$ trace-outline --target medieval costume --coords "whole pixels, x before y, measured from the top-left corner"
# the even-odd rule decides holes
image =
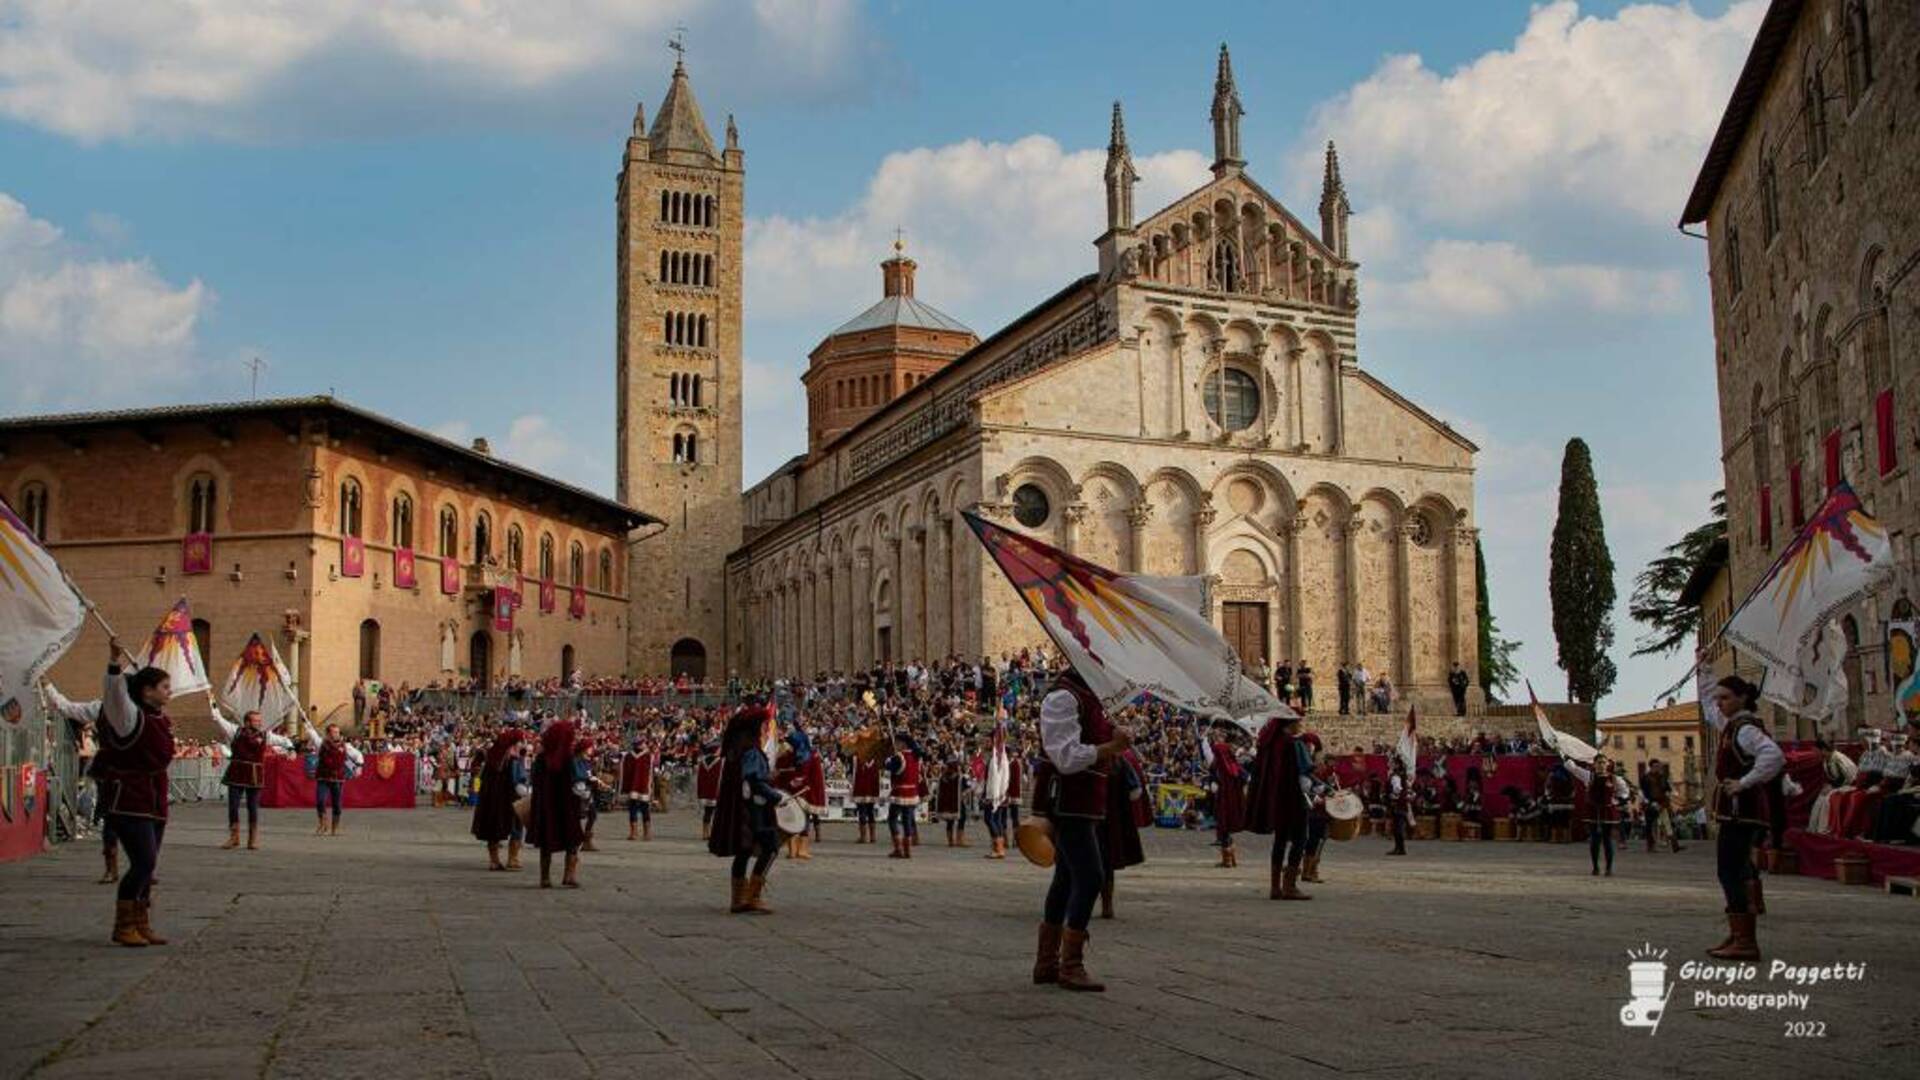
[[[1101,892],[1100,918],[1107,919],[1115,918],[1113,904],[1116,871],[1144,863],[1145,857],[1140,830],[1152,823],[1152,806],[1146,790],[1144,764],[1136,752],[1128,748],[1114,760],[1107,787],[1108,805],[1099,836],[1104,877]]]
[[[1594,758],[1594,767],[1590,769],[1570,759],[1562,762],[1566,769],[1585,789],[1584,803],[1593,876],[1601,875],[1601,853],[1605,852],[1605,875],[1611,877],[1615,851],[1613,831],[1619,822],[1616,806],[1616,778],[1610,762],[1603,754]]]
[[[1246,809],[1246,774],[1231,743],[1223,734],[1220,738],[1202,741],[1202,749],[1210,775],[1211,798],[1217,845],[1220,849],[1219,867],[1228,868],[1238,866],[1233,834],[1245,829]]]
[[[258,712],[247,712],[241,725],[234,725],[215,707],[211,716],[228,741],[229,763],[223,775],[223,783],[227,788],[229,836],[222,849],[239,848],[239,811],[243,801],[246,807],[248,833],[246,849],[257,850],[258,843],[260,793],[264,786],[266,750],[270,747],[289,752],[294,748],[291,741],[279,734],[266,732],[260,724]]]
[[[1391,759],[1391,770],[1387,784],[1388,818],[1394,847],[1386,854],[1397,856],[1407,855],[1405,843],[1410,826],[1412,814],[1412,787],[1408,777],[1404,760],[1396,755]]]
[[[168,770],[175,753],[170,717],[160,705],[169,680],[159,668],[143,668],[127,679],[116,662],[108,667],[102,701],[99,748],[90,769],[115,837],[128,856],[128,869],[118,884],[113,941],[126,946],[163,945],[167,941],[153,930],[150,921],[151,886],[168,816]]]
[[[763,703],[741,707],[729,721],[722,740],[723,767],[708,849],[712,855],[732,859],[730,913],[762,914],[772,912],[763,898],[768,873],[778,851],[779,834],[773,813],[783,794],[772,785],[772,772],[764,747],[773,739],[776,725],[774,712]]]
[[[76,702],[66,698],[52,683],[43,680],[44,702],[49,711],[66,719],[77,730],[76,745],[98,741],[92,733],[98,729],[102,711],[102,701]],[[104,801],[95,794],[93,818],[100,823],[104,871],[96,884],[115,884],[119,879],[118,844],[110,820],[106,815]],[[83,749],[80,757],[83,766],[89,765],[92,756]]]
[[[1300,741],[1307,749],[1309,762],[1308,791],[1309,806],[1306,851],[1302,864],[1300,881],[1320,883],[1319,866],[1327,841],[1331,819],[1324,801],[1338,790],[1338,784],[1330,762],[1323,756],[1320,736],[1309,731],[1301,736]]]
[[[1773,820],[1772,794],[1785,765],[1785,755],[1755,716],[1759,689],[1738,676],[1728,676],[1717,683],[1712,700],[1703,703],[1707,721],[1716,733],[1712,812],[1718,824],[1717,871],[1726,903],[1729,932],[1727,939],[1708,953],[1718,959],[1757,960],[1760,956],[1757,944],[1756,916],[1765,910],[1759,876],[1753,862],[1753,850]]]
[[[793,796],[806,808],[811,828],[809,832],[786,837],[785,844],[789,858],[801,861],[811,861],[811,845],[817,833],[818,818],[826,811],[826,800],[824,767],[819,755],[802,729],[796,725],[786,735],[787,747],[780,752],[773,782],[775,788]]]
[[[877,843],[877,804],[880,792],[881,763],[861,756],[854,761],[850,790],[850,797],[854,805],[858,834],[858,843]]]
[[[885,761],[885,769],[891,779],[888,821],[893,847],[889,858],[911,858],[913,845],[917,842],[917,825],[915,817],[921,798],[922,772],[919,756],[910,737],[902,732],[895,735],[896,752]]]
[[[1007,804],[1009,799],[1010,777],[1018,759],[1009,755],[1006,740],[1005,723],[996,723],[993,733],[990,751],[984,762],[984,773],[981,785],[981,801],[982,815],[989,832],[991,847],[986,859],[1005,860],[1008,847]]]
[[[696,765],[695,787],[696,797],[702,809],[702,841],[709,839],[713,819],[718,801],[723,762],[718,745],[708,744],[702,750]]]
[[[519,870],[519,856],[524,836],[524,828],[515,809],[516,801],[528,793],[526,771],[518,749],[526,733],[517,727],[508,727],[497,735],[482,758],[479,790],[471,827],[472,835],[487,844],[490,871]],[[509,845],[507,862],[500,860],[500,846],[503,841]]]
[[[538,754],[534,761],[531,776],[531,806],[528,829],[533,845],[540,850],[540,888],[551,888],[551,863],[555,852],[564,854],[563,886],[577,887],[578,854],[584,837],[582,800],[585,794],[577,785],[574,765],[576,737],[576,725],[567,718],[553,718],[541,732]]]
[[[1035,772],[1033,812],[1050,820],[1055,857],[1052,878],[1044,903],[1032,980],[1037,984],[1056,984],[1069,990],[1102,991],[1104,986],[1090,978],[1083,964],[1093,906],[1106,880],[1099,834],[1111,803],[1109,791],[1112,762],[1129,745],[1125,735],[1115,731],[1100,700],[1075,672],[1063,672],[1043,700],[1040,712],[1040,731],[1045,757]]]
[[[632,751],[623,757],[620,774],[620,790],[624,791],[629,821],[629,841],[640,839],[651,841],[651,818],[653,798],[653,779],[658,759],[658,753],[647,747],[644,740],[636,740]]]
[[[333,835],[338,833],[342,814],[344,785],[352,775],[356,775],[364,760],[361,751],[345,742],[337,725],[328,725],[325,736],[308,725],[307,732],[313,764],[317,824],[315,835]],[[331,808],[331,821],[326,817],[329,804]]]
[[[967,801],[973,787],[965,758],[956,753],[943,763],[935,791],[933,814],[943,822],[948,847],[969,847],[964,836],[967,822]]]
[[[1252,789],[1249,800],[1248,831],[1274,837],[1270,860],[1270,899],[1303,900],[1311,898],[1296,887],[1305,853],[1310,799],[1312,766],[1307,745],[1298,737],[1299,717],[1293,713],[1270,718],[1258,737]]]

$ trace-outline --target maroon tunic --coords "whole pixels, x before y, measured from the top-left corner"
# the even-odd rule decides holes
[[[703,806],[713,806],[718,802],[724,760],[717,754],[709,758],[702,759],[696,769],[696,797]]]
[[[103,715],[99,723],[99,747],[90,770],[100,789],[99,799],[104,813],[166,821],[168,817],[168,768],[175,754],[170,719],[164,711],[149,711],[136,704],[137,717],[134,729],[124,737],[118,735]]]
[[[1732,821],[1771,828],[1773,824],[1773,783],[1758,785],[1729,796],[1716,784],[1712,793],[1714,819],[1718,821]],[[1750,713],[1742,713],[1726,722],[1719,733],[1714,764],[1715,781],[1738,780],[1753,768],[1754,760],[1738,745],[1739,730],[1748,725],[1758,726],[1758,720]]]
[[[933,809],[935,816],[956,818],[961,814],[963,793],[963,778],[960,765],[950,762],[942,771],[936,789]]]
[[[1033,811],[1037,814],[1082,817],[1098,819],[1106,817],[1109,809],[1109,765],[1097,762],[1073,774],[1060,774],[1044,755],[1035,770],[1035,787]],[[1113,729],[1098,698],[1078,680],[1064,677],[1055,681],[1054,689],[1067,691],[1075,698],[1078,709],[1081,743],[1097,746],[1112,740]]]
[[[864,760],[857,760],[854,767],[850,794],[855,804],[870,805],[877,802],[880,791],[880,768],[878,764]]]
[[[1613,797],[1613,785],[1610,777],[1603,777],[1596,770],[1591,774],[1591,780],[1586,786],[1586,795],[1587,823],[1597,825],[1609,825],[1618,823],[1618,818],[1615,801]]]
[[[921,797],[921,766],[917,756],[913,751],[904,749],[897,752],[902,764],[899,772],[894,775],[889,799],[893,804],[911,806],[919,804]]]
[[[330,740],[323,740],[317,755],[317,761],[315,777],[317,781],[332,782],[343,782],[347,779],[346,775],[347,755],[344,741],[337,743]]]
[[[1141,761],[1131,749],[1122,754],[1107,788],[1108,804],[1100,835],[1103,861],[1109,873],[1143,863],[1145,858],[1140,829],[1152,821],[1152,809],[1145,784]]]
[[[1295,739],[1284,732],[1281,718],[1277,717],[1269,720],[1259,735],[1252,788],[1250,794],[1246,826],[1248,831],[1262,835],[1288,831],[1297,819],[1303,821],[1308,812],[1308,802],[1300,786],[1299,758]]]
[[[812,754],[802,768],[802,784],[794,792],[807,807],[808,812],[817,816],[825,814],[827,807],[826,779],[823,759],[818,752]]]
[[[264,758],[268,743],[267,735],[243,725],[235,734],[229,747],[230,762],[223,776],[225,786],[243,788],[260,788],[264,786]]]
[[[630,796],[637,794],[642,801],[650,800],[655,759],[653,753],[629,753],[623,760],[621,774],[621,791]]]
[[[1246,774],[1230,744],[1222,740],[1212,744],[1213,761],[1212,776],[1215,786],[1213,809],[1217,830],[1229,834],[1246,829],[1247,797],[1246,792]]]

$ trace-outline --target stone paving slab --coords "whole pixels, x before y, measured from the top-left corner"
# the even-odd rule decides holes
[[[0,1009],[0,1077],[709,1077],[960,1080],[1149,1076],[1166,1080],[1359,1074],[1382,1077],[1883,1075],[1904,1072],[1920,1047],[1920,903],[1812,879],[1770,880],[1762,945],[1792,963],[1868,962],[1867,980],[1816,987],[1804,1015],[1696,1007],[1682,985],[1657,1035],[1621,1027],[1628,948],[1651,941],[1678,965],[1721,936],[1711,850],[1623,854],[1615,878],[1590,878],[1583,848],[1522,843],[1424,843],[1399,860],[1370,838],[1331,847],[1311,904],[1271,904],[1256,844],[1244,846],[1245,870],[1219,870],[1202,834],[1151,832],[1148,864],[1121,874],[1116,922],[1095,922],[1089,959],[1111,992],[1076,996],[1026,981],[1043,871],[930,841],[905,862],[831,832],[811,863],[776,866],[767,918],[727,917],[724,863],[706,856],[686,815],[663,815],[651,844],[612,839],[585,859],[582,891],[536,889],[537,871],[490,873],[460,811],[354,812],[340,837],[313,837],[302,812],[267,812],[263,851],[218,851],[224,820],[215,806],[186,806],[170,826],[154,917],[173,945],[133,951],[108,944],[112,890],[97,884],[97,847],[82,843],[0,869],[0,965],[13,992]],[[1824,1039],[1785,1038],[1787,1018],[1825,1021]]]

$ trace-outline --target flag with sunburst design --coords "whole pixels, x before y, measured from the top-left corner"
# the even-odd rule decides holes
[[[1027,607],[1089,687],[1110,707],[1147,695],[1203,716],[1236,719],[1292,714],[1290,710],[1262,686],[1242,673],[1240,659],[1205,614],[1209,607],[1205,580],[1119,573],[1068,554],[1042,542],[963,512],[964,518]]]
[[[211,685],[196,636],[189,602],[183,597],[165,613],[149,638],[146,647],[139,658],[144,666],[160,668],[169,674],[172,696],[210,691]]]
[[[1884,586],[1894,572],[1887,530],[1867,512],[1849,484],[1837,484],[1820,508],[1790,542],[1724,630],[1724,636],[1746,660],[1756,660],[1765,666],[1762,695],[1792,711],[1817,718],[1833,712],[1835,700],[1845,701],[1845,692],[1835,694],[1835,680],[1840,678],[1844,638],[1830,627],[1845,609]]]
[[[31,531],[4,501],[0,501],[0,710],[17,710],[24,714],[35,683],[76,639],[86,619],[86,604],[49,553]]]

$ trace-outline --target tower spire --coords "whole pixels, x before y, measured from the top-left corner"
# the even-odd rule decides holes
[[[1240,118],[1244,113],[1234,81],[1228,46],[1222,42],[1219,53],[1214,97],[1211,112],[1215,150],[1215,160],[1212,169],[1216,176],[1240,169],[1245,163],[1241,153],[1240,132]]]
[[[1320,202],[1321,236],[1323,243],[1341,259],[1348,259],[1348,222],[1351,211],[1341,174],[1335,143],[1330,139],[1326,146],[1322,194]]]
[[[1108,229],[1112,231],[1130,231],[1133,226],[1133,189],[1138,177],[1131,156],[1126,137],[1121,102],[1115,101],[1113,106],[1105,177],[1108,217]]]

